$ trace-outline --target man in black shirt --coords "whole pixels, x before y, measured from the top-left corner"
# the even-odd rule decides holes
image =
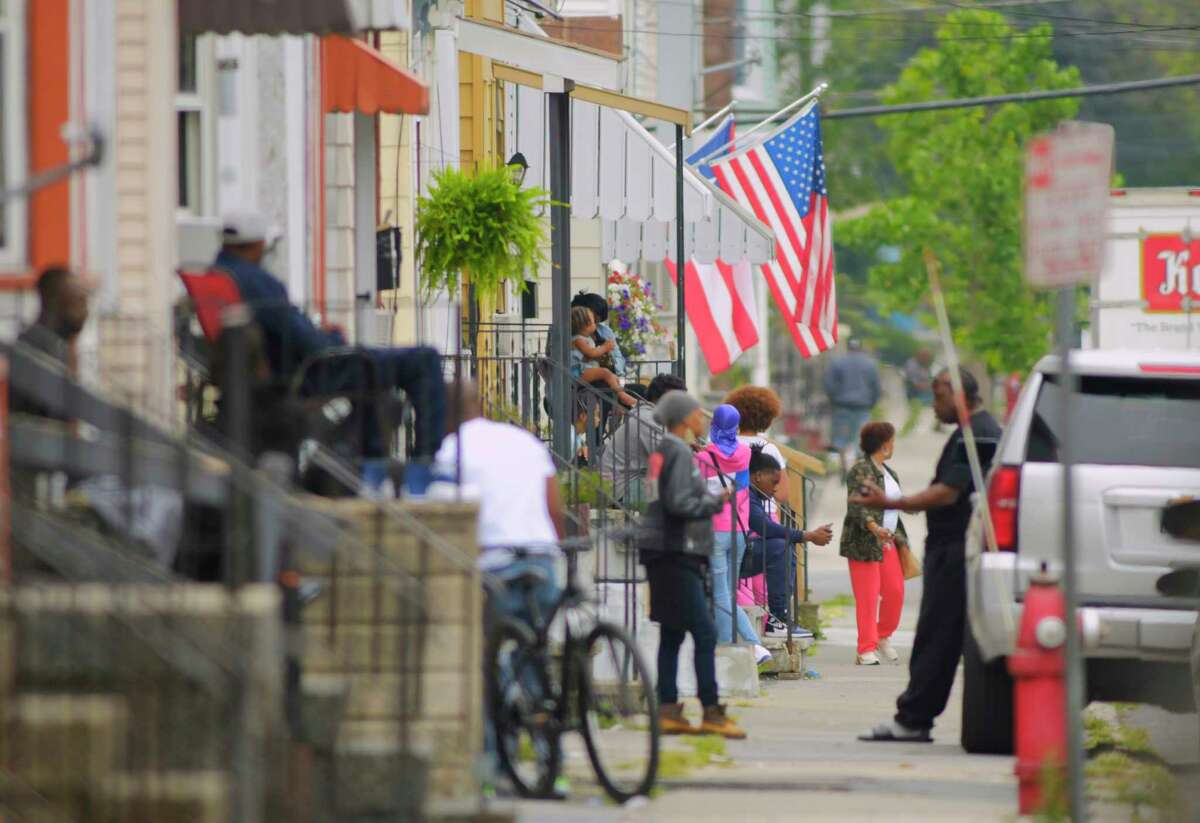
[[[877,486],[869,485],[852,501],[873,508],[891,508],[911,512],[927,511],[928,533],[924,563],[924,589],[910,666],[909,685],[897,701],[897,713],[892,723],[880,725],[859,739],[873,741],[930,742],[934,721],[946,708],[963,645],[966,616],[965,537],[972,511],[971,498],[974,486],[963,442],[961,425],[950,435],[937,464],[934,480],[925,491],[891,500]],[[980,441],[995,441],[1002,431],[992,415],[981,407],[978,382],[964,369],[960,370],[972,431]],[[933,382],[933,404],[937,419],[951,425],[958,421],[950,373],[944,370]]]

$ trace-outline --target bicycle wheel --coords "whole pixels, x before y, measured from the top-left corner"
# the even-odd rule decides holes
[[[600,623],[589,635],[577,661],[579,713],[587,750],[598,780],[614,801],[623,802],[637,795],[648,795],[657,777],[659,750],[659,731],[656,699],[648,669],[636,645],[622,629],[610,624]]]
[[[554,695],[547,674],[544,656],[537,647],[536,637],[527,626],[517,621],[505,620],[498,624],[490,635],[487,657],[488,706],[500,766],[511,780],[518,794],[531,798],[553,797],[555,783],[561,767],[560,728]]]

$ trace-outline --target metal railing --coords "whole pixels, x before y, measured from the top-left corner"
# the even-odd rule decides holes
[[[472,580],[474,560],[392,504],[363,502],[380,528],[356,533],[292,495],[287,461],[272,456],[253,467],[236,442],[220,444],[189,429],[175,431],[132,410],[136,401],[83,387],[56,361],[22,344],[6,344],[9,391],[39,404],[42,415],[4,414],[3,423],[11,483],[11,553],[4,558],[12,577],[0,589],[0,639],[14,644],[13,678],[0,684],[6,706],[0,805],[51,820],[112,819],[142,819],[171,803],[188,803],[194,818],[240,821],[309,819],[311,779],[278,766],[298,763],[296,753],[335,744],[328,736],[330,706],[361,695],[324,700],[301,686],[321,657],[333,658],[349,679],[380,675],[393,724],[378,762],[362,766],[394,771],[384,782],[419,790],[410,761],[395,754],[414,753],[413,732],[423,698],[421,680],[430,608],[414,570],[446,562]],[[389,624],[365,644],[333,618],[341,602],[339,567],[363,569],[371,577],[375,609],[387,611]],[[397,534],[414,534],[414,556],[399,559],[390,543]],[[327,469],[357,483],[360,473],[322,451]],[[73,752],[98,752],[106,760],[76,763]],[[233,381],[231,403],[247,409],[247,398]],[[464,653],[464,679],[473,675],[477,660]],[[415,818],[420,808],[396,809],[398,819]],[[330,616],[323,622],[306,615],[319,606]],[[308,637],[307,650],[292,639]]]

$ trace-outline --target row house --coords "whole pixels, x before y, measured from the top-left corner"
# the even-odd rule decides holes
[[[383,150],[381,118],[424,113],[428,106],[427,87],[403,67],[411,11],[402,0],[305,0],[298,2],[178,0],[4,0],[0,4],[0,185],[10,187],[98,150],[99,165],[0,204],[0,333],[9,338],[37,312],[32,289],[41,268],[61,262],[84,274],[94,287],[93,318],[79,344],[82,377],[124,396],[148,414],[165,419],[174,409],[173,305],[180,295],[175,269],[205,265],[217,251],[220,214],[233,208],[264,211],[282,234],[268,265],[287,284],[292,300],[374,342],[391,338],[374,300],[377,229],[393,218],[380,213],[381,170],[396,157]]]

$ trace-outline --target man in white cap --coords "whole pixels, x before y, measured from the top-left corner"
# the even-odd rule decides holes
[[[223,220],[222,246],[214,265],[228,272],[237,284],[243,301],[252,308],[256,322],[261,329],[273,377],[289,382],[308,357],[331,348],[347,345],[339,330],[318,328],[304,313],[290,303],[285,285],[262,267],[261,263],[274,233],[264,215],[249,211],[229,212]],[[406,469],[406,486],[410,492],[423,493],[431,475],[429,465],[441,442],[445,427],[446,403],[440,358],[434,349],[426,347],[408,348],[367,348],[378,369],[382,384],[404,390],[416,414],[414,454]]]

